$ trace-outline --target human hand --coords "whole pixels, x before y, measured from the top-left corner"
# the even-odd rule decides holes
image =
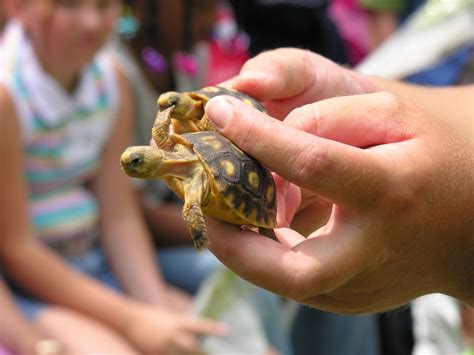
[[[179,289],[169,285],[166,285],[164,290],[161,295],[162,299],[161,304],[170,309],[183,313],[188,313],[191,311],[193,302],[192,297],[188,294]]]
[[[271,116],[282,119],[294,108],[321,100],[333,97],[374,92],[376,88],[375,83],[369,78],[347,69],[315,53],[305,50],[293,48],[282,48],[264,52],[246,62],[241,70],[240,75],[225,84],[245,93],[264,103]]]
[[[398,306],[420,295],[433,292],[442,292],[473,303],[472,239],[474,159],[472,146],[439,122],[432,119],[415,107],[386,93],[339,97],[304,106],[292,111],[282,123],[231,98],[218,97],[211,100],[206,107],[210,118],[222,133],[281,177],[277,182],[279,205],[279,221],[288,221],[292,228],[282,228],[275,230],[280,243],[214,220],[209,221],[210,248],[223,263],[247,280],[278,294],[318,308],[345,313],[360,313],[377,311]],[[303,225],[303,229],[317,226],[329,216],[328,222],[305,238],[295,231]],[[304,218],[298,218],[302,210],[306,213]]]
[[[227,328],[225,324],[201,318],[197,318],[190,316],[177,313],[163,308],[139,304],[141,305],[134,305],[126,327],[126,337],[142,352],[148,354],[172,355],[179,354],[190,354],[201,353],[199,348],[198,337],[203,336],[222,336],[227,332]]]

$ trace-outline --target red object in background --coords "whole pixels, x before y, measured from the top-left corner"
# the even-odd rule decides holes
[[[356,0],[331,0],[328,10],[329,15],[336,25],[341,36],[345,42],[348,50],[350,65],[356,65],[369,53],[369,38],[367,18],[367,12],[360,7]]]
[[[246,46],[242,43],[237,43],[242,40],[237,37],[228,45],[224,46],[216,40],[212,40],[209,44],[209,61],[207,75],[205,79],[205,86],[215,85],[224,81],[238,74],[244,63],[248,60],[249,56]]]
[[[213,38],[209,41],[208,52],[208,67],[206,77],[204,81],[205,86],[215,85],[233,77],[239,73],[244,63],[249,59],[248,46],[248,40],[245,34],[241,33],[238,28],[231,8],[223,4],[218,10],[217,21],[214,31]]]

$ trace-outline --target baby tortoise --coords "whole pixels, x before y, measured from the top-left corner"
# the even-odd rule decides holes
[[[194,242],[195,247],[199,250],[206,246],[208,241],[204,213],[232,224],[244,226],[261,228],[261,233],[274,238],[272,228],[276,228],[276,195],[274,181],[271,174],[257,161],[246,154],[218,132],[210,131],[187,133],[179,135],[170,132],[172,106],[163,111],[159,111],[153,127],[152,134],[158,149],[147,146],[128,147],[121,157],[121,167],[129,176],[148,179],[162,178],[173,191],[184,201],[183,216]]]
[[[180,93],[171,91],[160,95],[157,101],[160,110],[164,110],[170,107],[173,107],[171,114],[171,124],[173,129],[173,133],[178,133],[176,134],[204,131],[216,131],[206,114],[204,108],[207,102],[213,97],[221,95],[227,95],[232,96],[265,113],[264,107],[258,101],[247,95],[238,91],[222,87],[215,86],[211,86],[195,91]]]

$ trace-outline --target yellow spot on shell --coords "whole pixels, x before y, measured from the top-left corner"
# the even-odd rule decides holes
[[[217,92],[221,90],[217,87],[213,86],[209,87],[206,87],[202,89],[203,91],[208,92]]]
[[[247,98],[243,98],[242,101],[246,104],[253,107],[255,106],[253,101]]]
[[[258,174],[254,172],[250,172],[247,178],[248,180],[249,185],[255,189],[259,189],[258,188],[260,184],[260,180]]]
[[[206,145],[215,149],[219,149],[222,147],[222,143],[211,136],[212,137],[204,137],[202,138],[202,142]]]
[[[235,166],[231,161],[227,160],[222,160],[221,159],[220,164],[225,171],[228,176],[234,176],[236,172]]]
[[[266,190],[266,197],[267,201],[271,202],[272,200],[273,202],[274,196],[274,190],[273,186],[268,186]]]

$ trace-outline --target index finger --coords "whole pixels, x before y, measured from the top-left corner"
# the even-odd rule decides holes
[[[316,72],[313,67],[312,58],[314,54],[308,51],[296,49],[283,48],[264,52],[249,60],[243,66],[239,75],[233,79],[232,85],[234,89],[245,92],[261,101],[285,99],[294,96],[298,95],[312,86],[316,79]]]
[[[281,119],[293,109],[300,106],[331,97],[367,93],[375,90],[375,84],[367,78],[345,68],[315,53],[305,50],[293,48],[283,48],[264,52],[246,62],[239,75],[232,80],[232,88],[244,92],[262,102],[266,102],[266,106],[269,112],[274,116]]]

